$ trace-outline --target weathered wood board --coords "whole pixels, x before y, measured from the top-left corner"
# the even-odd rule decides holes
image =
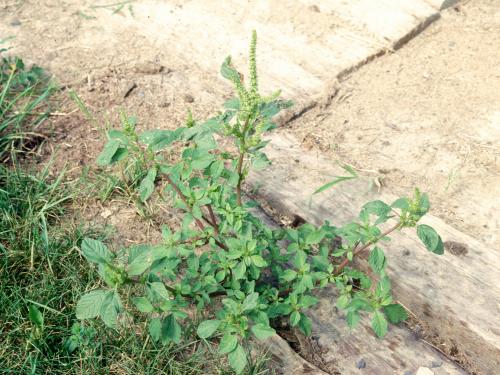
[[[366,317],[362,318],[358,327],[352,330],[348,328],[344,314],[335,309],[336,291],[333,287],[329,287],[319,293],[320,301],[308,315],[312,318],[314,336],[317,340],[317,351],[323,360],[343,375],[368,373],[372,375],[402,374],[416,374],[419,368],[429,368],[434,375],[463,375],[467,373],[429,345],[419,340],[417,336],[404,326],[391,326],[389,333],[382,339],[377,338],[373,333],[370,320]]]
[[[265,344],[282,365],[284,374],[340,374],[345,375],[367,373],[374,375],[401,374],[417,374],[419,368],[427,368],[435,375],[463,375],[467,373],[436,350],[418,339],[416,335],[402,325],[392,326],[387,336],[383,339],[378,339],[373,333],[370,320],[364,316],[356,329],[350,330],[345,319],[345,314],[335,307],[337,296],[336,290],[332,285],[318,292],[319,303],[307,312],[313,323],[313,333],[312,340],[298,336],[303,358],[293,351],[283,339],[276,335],[269,339]],[[254,213],[271,227],[277,226],[275,222],[260,209],[255,209]]]
[[[486,247],[472,238],[452,228],[438,218],[430,216],[424,220],[441,234],[443,241],[452,241],[456,244],[442,256],[438,257],[425,249],[416,236],[408,231],[394,235],[392,241],[384,245],[388,259],[388,271],[392,278],[395,297],[428,325],[431,332],[437,335],[442,342],[441,350],[466,356],[470,369],[482,374],[496,374],[500,364],[500,252]],[[391,202],[396,198],[385,193],[380,194],[370,188],[367,180],[362,178],[345,183],[314,197],[310,204],[310,196],[319,186],[338,175],[344,175],[345,171],[320,155],[309,153],[301,149],[298,141],[281,133],[272,136],[267,152],[273,163],[272,167],[251,176],[250,183],[260,187],[258,194],[272,206],[289,215],[300,215],[309,222],[320,223],[326,219],[337,225],[344,223],[356,217],[363,203],[375,199]],[[367,267],[362,260],[358,265]]]

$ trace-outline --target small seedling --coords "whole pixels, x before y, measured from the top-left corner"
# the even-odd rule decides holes
[[[263,150],[267,143],[262,136],[274,128],[273,117],[292,104],[279,98],[280,92],[265,97],[259,92],[256,64],[256,34],[253,33],[250,49],[249,85],[228,58],[222,63],[221,74],[234,85],[237,96],[224,104],[224,109],[216,116],[204,122],[195,121],[190,115],[184,127],[173,130],[148,130],[138,133],[135,121],[127,117],[122,118],[123,128],[108,131],[108,140],[96,162],[102,167],[118,165],[132,172],[131,176],[142,176],[136,185],[136,193],[140,201],[147,202],[155,192],[181,214],[181,224],[177,227],[163,226],[163,242],[155,245],[136,245],[113,252],[102,242],[89,238],[84,239],[81,246],[82,255],[90,262],[96,264],[107,287],[93,290],[82,297],[76,308],[77,319],[91,319],[100,317],[107,326],[116,328],[133,317],[139,320],[145,318],[152,341],[165,344],[187,340],[185,326],[190,312],[196,310],[204,317],[197,328],[197,335],[204,340],[216,338],[219,353],[227,356],[229,363],[236,373],[241,373],[248,364],[246,345],[250,338],[265,339],[274,334],[273,321],[284,319],[307,335],[311,334],[312,322],[305,312],[319,302],[314,291],[332,284],[340,291],[336,306],[347,311],[347,322],[350,327],[356,326],[362,313],[371,314],[373,330],[379,338],[387,334],[388,322],[397,323],[407,318],[406,310],[392,299],[385,254],[378,242],[387,239],[392,232],[416,226],[418,235],[430,252],[443,254],[443,242],[431,227],[417,223],[429,210],[429,197],[416,189],[413,198],[401,198],[390,204],[377,200],[364,204],[357,220],[342,226],[304,224],[297,228],[271,228],[252,213],[253,203],[244,201],[241,187],[251,169],[265,168],[270,162]],[[351,267],[353,259],[363,253],[369,253],[369,263],[375,277]],[[235,147],[231,150],[222,150],[216,140],[216,134],[232,141]],[[339,181],[338,179],[318,189],[318,193]],[[385,231],[381,226],[390,220],[394,223]],[[353,178],[356,172],[352,172],[342,179]],[[175,146],[182,147],[180,155]]]

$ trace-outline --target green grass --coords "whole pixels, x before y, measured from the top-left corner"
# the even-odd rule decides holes
[[[93,322],[88,326],[79,325],[74,314],[74,306],[84,291],[98,287],[96,270],[81,257],[79,250],[80,241],[85,235],[103,239],[106,231],[80,227],[68,214],[66,205],[76,198],[73,189],[75,185],[64,182],[64,174],[51,178],[46,167],[39,172],[28,172],[15,168],[0,167],[0,373],[11,374],[169,374],[176,375],[208,373],[221,374],[232,374],[227,366],[221,363],[221,358],[204,343],[186,338],[184,344],[177,346],[165,346],[152,344],[140,323],[120,332],[113,332],[98,322]],[[264,357],[258,359],[247,374],[268,374]],[[29,305],[36,307],[43,317],[43,324],[38,325],[29,318]]]
[[[21,153],[39,125],[48,118],[46,113],[38,114],[33,113],[47,106],[53,88],[41,85],[37,78],[38,72],[30,78],[23,66],[18,66],[13,73],[5,63],[18,60],[2,59],[0,64],[0,162],[9,157],[11,162],[0,165],[0,374],[164,374],[175,375],[198,374],[232,374],[221,357],[208,345],[190,337],[185,338],[182,345],[153,345],[140,321],[119,332],[110,330],[97,321],[84,324],[77,321],[74,312],[74,306],[83,293],[99,286],[97,273],[80,254],[80,241],[86,236],[103,239],[109,235],[109,229],[85,225],[79,217],[78,208],[82,200],[89,199],[89,191],[97,191],[103,201],[119,189],[115,180],[103,177],[92,182],[85,175],[78,181],[68,181],[63,171],[53,177],[49,165],[30,169],[19,165],[17,156]],[[246,374],[268,374],[266,356],[257,358]]]
[[[48,119],[50,112],[50,104],[48,100],[57,88],[48,81],[41,68],[34,66],[27,69],[20,58],[0,57],[0,161],[4,161],[12,151],[30,151],[36,143],[43,139],[39,131],[40,126]],[[0,49],[0,53],[5,50]]]

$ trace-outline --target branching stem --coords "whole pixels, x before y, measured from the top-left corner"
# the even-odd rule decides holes
[[[353,251],[353,258],[370,247],[372,245],[391,233],[396,230],[400,228],[402,225],[399,221],[398,223],[384,232],[378,237],[374,240],[370,241],[358,249],[357,248],[357,244],[355,247]],[[351,261],[346,257],[338,266],[335,272],[335,275],[339,275],[341,272],[352,260]]]
[[[171,186],[180,198],[186,205],[188,207],[190,206],[186,198],[182,192],[179,188],[174,182],[168,174],[166,174],[166,177],[167,181]],[[199,229],[203,231],[205,230],[205,226],[202,221],[196,218],[194,218],[195,222]],[[227,248],[223,243],[218,240],[214,238],[216,244],[221,248],[225,250],[227,250]],[[217,236],[218,233],[218,229],[216,227],[215,223],[213,223],[209,222],[211,221],[204,218],[209,224],[214,227],[214,230]]]
[[[216,217],[213,211],[212,205],[210,204],[206,205],[207,208],[210,216],[211,225],[213,226],[215,234],[218,235],[219,235],[219,231]]]

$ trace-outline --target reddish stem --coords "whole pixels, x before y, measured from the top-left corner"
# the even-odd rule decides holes
[[[383,238],[401,226],[401,223],[398,222],[397,224],[390,228],[380,235],[377,239],[370,241],[358,249],[356,249],[357,245],[355,247],[353,251],[353,256],[352,260],[354,257],[367,249],[376,242]],[[348,258],[345,258],[338,266],[335,272],[335,275],[339,275],[340,273],[347,265],[350,262]]]
[[[210,216],[211,225],[213,226],[215,234],[218,235],[219,235],[219,231],[218,227],[217,220],[213,211],[211,204],[206,205],[207,208]]]
[[[173,181],[168,174],[167,176],[166,174],[166,178],[168,182],[172,187],[177,194],[186,205],[188,207],[190,206],[186,198],[182,192],[179,188]],[[200,219],[194,218],[196,224],[199,228],[200,230],[204,231],[205,227],[205,226]],[[218,240],[214,238],[216,244],[220,247],[225,250],[227,250],[227,248],[223,243]],[[215,227],[213,224],[212,225],[208,219],[207,221],[208,223]]]

